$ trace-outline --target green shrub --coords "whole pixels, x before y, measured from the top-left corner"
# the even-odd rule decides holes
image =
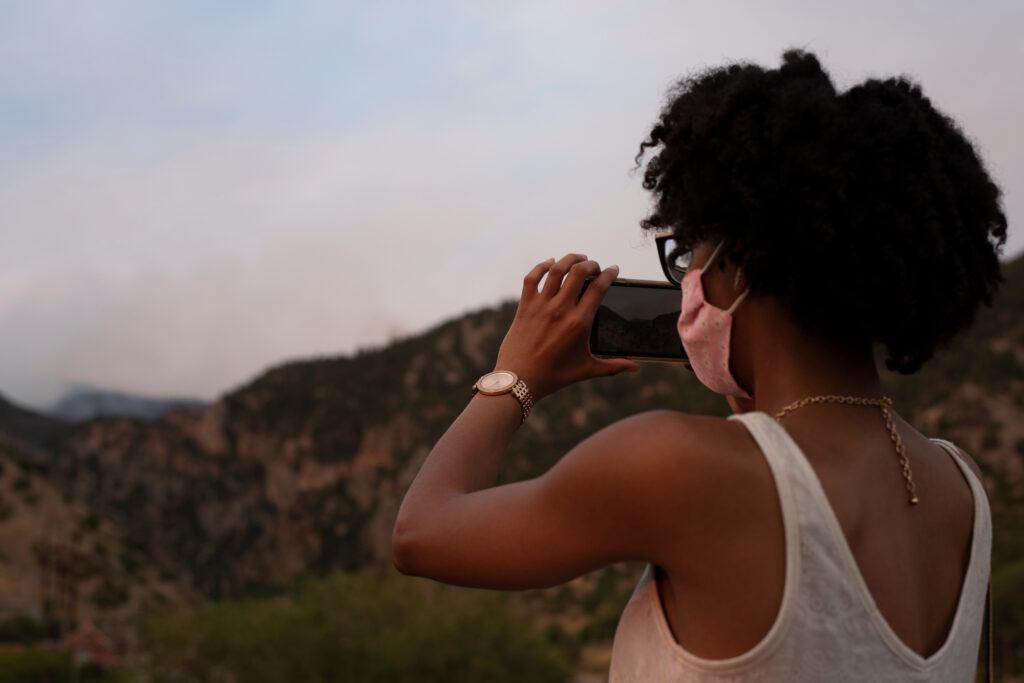
[[[507,596],[498,592],[431,584],[425,594],[419,580],[392,574],[381,577],[340,572],[323,579],[306,580],[288,597],[236,600],[145,618],[140,629],[142,650],[150,657],[149,673],[155,683],[185,679],[210,680],[218,674],[253,683],[284,681],[524,681],[539,682],[568,680],[572,669],[567,657],[547,635],[511,613],[507,605]]]
[[[1009,677],[1024,674],[1024,669],[1021,665],[1024,661],[1024,561],[1017,561],[993,568],[992,577],[993,622],[996,672],[1003,676]],[[998,670],[1008,668],[1013,670]]]
[[[93,513],[88,513],[80,518],[79,523],[79,528],[82,529],[92,531],[97,529],[99,525],[99,519],[97,515]]]
[[[12,616],[0,621],[0,642],[10,643],[14,642],[27,644],[33,642],[55,638],[58,634],[59,626],[54,620],[38,620],[26,614]]]
[[[104,576],[94,591],[91,596],[92,601],[96,606],[104,608],[114,608],[126,602],[130,596],[128,586],[123,583],[112,580],[110,577]]]
[[[0,683],[52,683],[58,681],[72,681],[72,662],[70,652],[53,652],[37,648],[29,648],[19,652],[0,652]]]
[[[62,683],[66,681],[76,681],[80,683],[132,683],[138,680],[131,672],[125,669],[103,667],[94,663],[84,663],[75,669],[70,651],[52,651],[39,648],[29,648],[19,652],[0,652],[0,683]]]

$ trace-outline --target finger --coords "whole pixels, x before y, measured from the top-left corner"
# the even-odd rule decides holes
[[[616,375],[625,372],[639,372],[640,368],[639,364],[632,360],[623,358],[603,359],[599,359],[595,358],[595,366],[596,374],[607,376]]]
[[[521,297],[522,300],[526,300],[538,294],[538,284],[543,276],[555,262],[554,258],[552,257],[534,266],[526,275],[523,280],[523,287]]]
[[[580,300],[580,312],[584,319],[588,324],[592,321],[601,302],[607,291],[618,274],[618,265],[613,265],[603,270],[590,284]]]
[[[565,255],[554,264],[548,271],[541,295],[551,299],[558,291],[562,284],[562,280],[572,265],[579,261],[586,260],[586,256],[581,254],[575,254],[571,253]]]
[[[585,278],[589,276],[596,276],[600,274],[600,267],[597,262],[590,260],[576,262],[570,268],[559,291],[554,298],[555,304],[559,306],[572,307],[576,305]]]

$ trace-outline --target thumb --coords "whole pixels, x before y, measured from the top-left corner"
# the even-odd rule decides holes
[[[599,372],[604,375],[616,375],[625,372],[639,372],[640,368],[639,364],[629,359],[620,358],[618,359],[597,359],[597,367]]]

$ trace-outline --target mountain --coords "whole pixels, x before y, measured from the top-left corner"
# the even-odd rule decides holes
[[[390,534],[401,497],[434,443],[469,400],[471,383],[490,368],[517,305],[512,300],[496,307],[476,310],[419,334],[349,356],[313,358],[279,364],[209,404],[176,406],[154,421],[124,416],[103,416],[72,424],[0,410],[0,432],[33,446],[36,457],[17,449],[9,456],[19,466],[31,464],[37,474],[68,500],[87,507],[165,575],[212,598],[276,592],[301,576],[337,568],[355,570],[370,567],[390,569]],[[1024,258],[1005,264],[1006,281],[993,308],[980,311],[975,325],[912,377],[881,371],[897,411],[927,435],[949,438],[975,456],[983,471],[996,523],[995,571],[1024,578],[1024,325]],[[499,483],[538,475],[590,433],[626,415],[658,407],[705,414],[728,415],[727,402],[703,388],[690,373],[676,365],[645,364],[641,372],[601,378],[572,386],[540,402],[512,442]],[[607,643],[641,566],[621,564],[545,591],[524,591],[520,597],[542,617],[572,620],[582,638]],[[1006,591],[1024,592],[1022,580],[1006,578]]]
[[[0,445],[5,444],[12,448],[30,451],[50,448],[55,444],[57,435],[67,426],[64,420],[41,414],[16,404],[0,395]]]
[[[32,465],[24,463],[5,446],[0,446],[0,622],[10,625],[12,619],[26,616],[42,622],[59,622],[65,626],[72,621],[92,620],[123,640],[131,638],[133,618],[141,610],[176,604],[196,604],[203,599],[191,586],[188,575],[173,576],[147,560],[146,551],[130,542],[115,523],[98,515],[86,501],[77,501],[60,491]]]
[[[400,499],[430,448],[468,399],[471,382],[489,368],[516,306],[511,302],[497,308],[480,310],[384,348],[340,358],[320,358],[281,364],[205,408],[175,408],[155,423],[124,417],[103,417],[69,427],[54,450],[48,476],[77,499],[88,500],[108,512],[134,541],[147,545],[162,561],[178,563],[211,598],[280,587],[309,570],[354,569],[369,565],[390,566],[390,533]],[[587,432],[622,415],[657,405],[710,411],[718,404],[675,366],[650,366],[637,378],[605,378],[571,388],[543,404],[516,438],[506,478],[538,474]]]
[[[56,402],[47,412],[51,415],[65,421],[79,422],[101,416],[123,416],[134,417],[146,420],[155,420],[176,407],[202,407],[205,402],[188,398],[171,398],[144,396],[86,385],[75,385],[72,389]]]

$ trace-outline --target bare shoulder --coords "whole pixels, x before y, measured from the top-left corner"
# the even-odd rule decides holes
[[[663,460],[670,463],[710,465],[714,468],[731,466],[746,459],[743,454],[748,452],[753,443],[748,431],[739,421],[714,416],[696,415],[668,409],[656,409],[635,414],[613,423],[593,436],[630,445],[630,451],[649,453],[653,460]]]
[[[722,417],[691,414],[670,410],[658,410],[639,414],[650,416],[646,418],[664,427],[664,438],[671,441],[665,445],[670,447],[684,445],[689,457],[698,461],[703,465],[709,465],[731,468],[737,466],[743,467],[749,462],[751,454],[756,454],[758,449],[747,427],[738,420],[732,420]]]
[[[701,477],[704,490],[710,496],[719,497],[724,490],[730,494],[738,488],[771,481],[770,469],[748,428],[739,420],[713,416],[695,415],[672,411],[664,411],[672,414],[678,428],[687,438],[686,456],[687,467],[699,470],[695,476]]]
[[[752,478],[764,478],[767,469],[756,444],[743,424],[738,421],[719,417],[692,414],[666,409],[657,409],[634,414],[605,427],[587,440],[594,440],[594,450],[600,450],[608,460],[607,476],[628,477],[649,492],[650,497],[664,501],[657,508],[678,515],[697,506],[703,507]]]
[[[760,529],[777,505],[775,487],[770,468],[746,426],[739,420],[660,409],[636,414],[614,423],[592,437],[601,441],[599,458],[607,458],[599,476],[633,502],[629,506],[635,528],[651,536],[644,542],[656,564],[678,571],[677,576],[698,575],[715,538],[742,537],[755,527]],[[581,482],[577,475],[576,484],[589,488],[594,482]],[[588,471],[598,472],[596,465]],[[695,548],[706,549],[696,554]]]
[[[955,444],[954,446],[955,455],[965,462],[978,478],[979,482],[984,482],[984,478],[981,470],[975,459],[964,450]]]
[[[901,428],[908,434],[912,434],[915,440],[919,439],[921,443],[926,443],[934,449],[939,449],[934,452],[941,452],[944,457],[950,457],[947,449],[938,442],[944,441],[952,446],[952,450],[954,457],[958,458],[966,464],[980,481],[984,483],[984,479],[981,469],[973,457],[969,454],[957,444],[947,439],[937,439],[930,437],[923,433],[914,426],[901,417],[898,418]]]

